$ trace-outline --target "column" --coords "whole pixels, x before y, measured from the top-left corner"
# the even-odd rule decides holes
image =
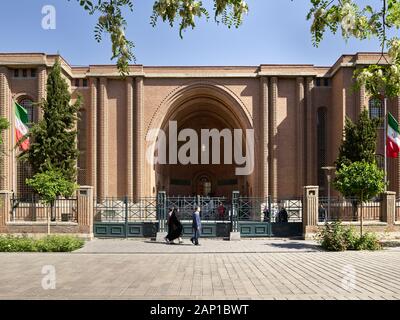
[[[306,180],[306,184],[312,185],[313,181],[314,173],[313,175],[313,170],[317,171],[316,165],[315,150],[315,136],[316,126],[313,120],[313,113],[314,113],[312,97],[312,93],[314,86],[314,81],[312,77],[308,77],[306,87],[307,85],[306,94],[306,134],[307,132],[306,141],[306,152],[307,158],[306,156],[307,161]]]
[[[88,126],[89,124],[88,132],[87,147],[88,153],[87,162],[87,176],[91,186],[93,186],[93,193],[95,198],[97,191],[97,98],[98,94],[97,85],[97,80],[94,78],[90,78],[90,106],[88,109]]]
[[[43,66],[38,68],[37,74],[38,78],[38,102],[43,101],[41,100],[46,99],[47,95],[47,71],[46,66]],[[42,121],[43,117],[43,111],[40,107],[37,110],[37,119]]]
[[[100,78],[99,109],[99,116],[100,120],[99,122],[100,126],[99,131],[99,137],[100,141],[99,148],[99,172],[98,181],[99,179],[98,188],[98,193],[97,193],[99,197],[107,197],[108,173],[108,126],[107,97],[107,78]]]
[[[143,135],[143,78],[138,76],[135,80],[135,92],[136,96],[135,107],[136,105],[135,112],[136,115],[135,120],[135,150],[134,154],[135,166],[134,178],[135,184],[135,194],[137,198],[143,196],[143,174],[144,170],[143,153],[143,146],[144,142]]]
[[[304,186],[304,190],[302,219],[303,225],[303,235],[305,239],[311,239],[317,231],[318,219],[318,213],[319,191],[319,186]]]
[[[126,136],[127,156],[126,181],[126,192],[129,197],[133,197],[133,183],[134,179],[133,170],[133,80],[130,76],[126,80],[126,91],[127,97],[126,101],[127,101],[126,107],[127,107],[126,113],[127,129]]]
[[[396,213],[396,194],[395,192],[387,191],[388,192],[384,192],[382,196],[383,196],[381,207],[381,216],[382,222],[386,222],[389,226],[393,226],[395,221]]]
[[[12,193],[8,191],[0,191],[0,233],[6,233],[7,226],[7,222],[10,220],[11,204],[11,197]]]
[[[303,187],[305,183],[304,182],[304,121],[305,117],[304,116],[305,112],[304,105],[304,99],[305,95],[304,88],[305,90],[304,83],[304,77],[298,77],[296,83],[296,96],[297,106],[296,110],[297,128],[296,127],[297,136],[297,189],[300,195]]]
[[[93,238],[93,214],[94,210],[93,205],[93,186],[82,186],[78,189],[77,194],[78,220],[79,233],[88,234],[89,238]]]
[[[3,153],[0,159],[0,190],[10,190],[10,154],[9,150],[11,149],[10,142],[11,144],[10,135],[10,129],[2,131],[1,136],[3,141],[0,152]],[[9,70],[5,67],[0,67],[0,117],[5,118],[10,122],[10,97],[8,77],[9,77]]]
[[[278,195],[278,188],[277,165],[277,109],[278,87],[278,77],[272,77],[270,82],[271,90],[270,118],[271,123],[270,134],[270,168],[270,192],[273,199],[276,199]]]
[[[359,94],[359,114],[368,108],[368,106],[366,104],[366,92],[365,85],[363,85],[360,87]]]
[[[269,106],[268,93],[268,77],[261,77],[260,81],[261,89],[261,119],[262,123],[260,127],[262,132],[262,142],[261,164],[260,180],[261,190],[261,196],[265,198],[265,197],[269,196],[269,183],[268,179],[269,175],[269,149],[269,114],[268,110]]]

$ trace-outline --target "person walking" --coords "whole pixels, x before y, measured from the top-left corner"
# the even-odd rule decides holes
[[[178,210],[179,209],[174,208],[169,211],[169,215],[167,225],[168,223],[168,233],[165,239],[167,243],[173,243],[174,239],[179,239],[179,243],[183,242],[181,238],[183,227],[177,216]]]
[[[193,234],[192,238],[190,239],[193,244],[195,245],[199,245],[198,239],[199,239],[201,231],[201,223],[200,214],[201,208],[198,206],[197,206],[195,211],[192,216],[193,220],[192,224]]]

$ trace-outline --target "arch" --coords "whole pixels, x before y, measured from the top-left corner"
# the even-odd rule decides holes
[[[240,98],[233,92],[225,86],[216,82],[208,81],[195,81],[179,87],[172,91],[161,102],[154,113],[146,129],[146,136],[150,129],[162,128],[162,123],[169,118],[169,114],[181,106],[186,101],[196,97],[202,97],[217,101],[218,101],[234,114],[238,118],[245,128],[249,129],[253,127],[253,119],[249,110]]]
[[[175,120],[178,125],[178,132],[186,128],[198,131],[202,129],[215,129],[220,130],[229,129],[232,133],[234,129],[242,129],[244,133],[246,129],[253,129],[253,120],[249,110],[235,94],[221,84],[208,82],[193,82],[175,89],[163,100],[155,111],[146,131],[146,137],[150,130],[161,130],[168,136],[170,121]],[[160,185],[168,185],[164,190],[173,194],[181,192],[192,193],[197,191],[197,181],[199,176],[207,174],[212,185],[212,192],[228,194],[230,186],[217,184],[217,176],[221,171],[221,177],[234,175],[234,164],[225,164],[221,162],[217,167],[209,168],[210,164],[192,164],[190,169],[185,169],[183,173],[176,165],[153,165],[149,171],[150,187],[158,189]],[[182,181],[179,179],[190,179],[191,184],[169,185],[169,179],[176,181]],[[241,184],[249,183],[250,176],[237,178]],[[245,146],[245,133],[242,137]],[[151,155],[155,151],[149,150]],[[240,142],[232,140],[235,144]],[[156,145],[152,144],[153,149]]]

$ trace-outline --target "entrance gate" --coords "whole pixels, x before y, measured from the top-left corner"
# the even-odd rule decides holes
[[[167,231],[166,221],[169,209],[174,208],[178,210],[177,215],[183,226],[183,237],[190,237],[192,233],[192,215],[196,207],[200,205],[202,225],[202,237],[228,237],[231,231],[240,232],[242,237],[286,237],[301,236],[302,230],[302,199],[286,199],[274,200],[270,197],[265,198],[243,197],[237,192],[233,192],[231,199],[223,197],[206,197],[202,196],[192,197],[168,197],[165,192],[160,192],[156,197],[146,197],[138,199],[124,198],[107,198],[95,200],[94,231],[95,237],[155,237],[158,231]]]

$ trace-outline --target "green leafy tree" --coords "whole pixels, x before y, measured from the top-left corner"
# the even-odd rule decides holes
[[[374,197],[383,192],[385,188],[384,175],[384,171],[378,168],[376,164],[363,161],[358,161],[347,165],[344,164],[336,173],[336,178],[334,182],[335,188],[343,194],[347,198],[356,197],[361,204],[360,223],[360,233],[363,234],[363,213],[362,204],[365,202],[370,200]]]
[[[21,159],[28,161],[32,167],[34,174],[42,173],[54,168],[60,171],[65,179],[69,181],[76,181],[77,172],[76,165],[79,152],[78,151],[76,142],[77,136],[76,123],[81,102],[80,98],[73,104],[70,103],[71,97],[67,83],[62,77],[60,64],[58,60],[49,74],[47,82],[47,98],[40,103],[40,107],[43,111],[43,119],[39,122],[31,127],[28,136],[31,142],[29,149],[21,154]]]
[[[61,170],[52,168],[51,168],[43,172],[35,174],[33,178],[27,180],[27,185],[31,186],[41,197],[41,198],[45,203],[53,205],[55,200],[60,196],[68,197],[72,196],[77,187],[77,184],[65,178],[65,177]]]
[[[375,155],[376,151],[377,131],[378,126],[381,124],[382,120],[375,118],[371,119],[367,110],[364,110],[360,115],[358,120],[355,124],[350,118],[346,117],[344,132],[342,143],[339,149],[339,154],[335,163],[338,171],[343,165],[349,165],[354,162],[363,161],[370,163],[376,163]]]
[[[117,65],[122,75],[129,75],[129,61],[136,59],[133,53],[134,44],[125,37],[125,31],[127,26],[127,22],[123,14],[123,9],[128,8],[132,13],[134,0],[76,0],[90,15],[99,14],[98,20],[95,29],[95,38],[98,42],[102,41],[102,33],[109,33],[112,44],[112,59],[117,59]],[[152,14],[150,18],[150,24],[155,27],[159,18],[164,22],[168,22],[172,28],[177,23],[179,23],[179,33],[182,38],[183,31],[189,28],[195,28],[196,24],[196,18],[200,18],[204,17],[208,20],[210,15],[208,11],[204,6],[202,1],[190,0],[158,0],[154,2]],[[214,18],[217,23],[221,22],[229,27],[239,27],[243,21],[243,17],[248,11],[248,4],[243,0],[214,0]]]
[[[36,174],[30,179],[26,181],[27,185],[33,188],[45,203],[49,204],[51,209],[51,213],[50,215],[52,220],[55,220],[54,206],[56,199],[60,196],[68,197],[72,195],[77,188],[77,184],[66,178],[63,172],[60,169],[50,168],[45,171]]]
[[[357,70],[354,75],[357,80],[356,88],[364,84],[367,91],[374,97],[382,95],[390,98],[400,96],[400,40],[396,37],[388,38],[389,31],[394,31],[400,28],[400,0],[383,0],[371,2],[371,4],[359,5],[356,1],[350,0],[311,0],[311,8],[307,16],[307,20],[312,20],[311,32],[314,45],[318,46],[323,39],[325,33],[328,29],[333,33],[340,31],[344,39],[355,38],[361,40],[373,38],[378,38],[380,42],[381,57],[376,63],[364,68]],[[388,54],[383,54],[386,50]]]

